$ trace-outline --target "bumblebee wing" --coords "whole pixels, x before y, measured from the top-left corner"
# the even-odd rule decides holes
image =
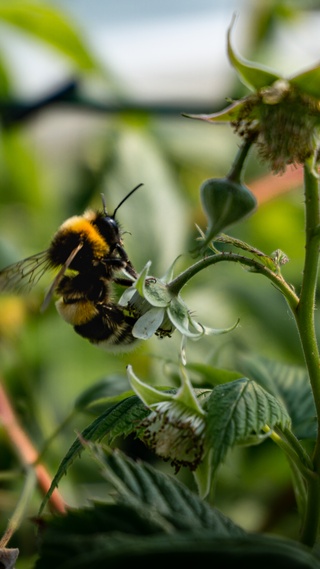
[[[83,246],[81,242],[71,253],[65,262],[61,267],[50,287],[45,297],[41,307],[41,312],[43,312],[48,306],[50,302],[55,290],[59,284],[64,275],[66,271],[77,254]]]
[[[47,250],[24,259],[5,268],[0,273],[0,292],[13,291],[20,292],[29,290],[40,280],[43,275],[51,266],[48,256],[48,252]]]

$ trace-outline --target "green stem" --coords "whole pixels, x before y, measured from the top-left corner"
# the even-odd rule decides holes
[[[168,289],[174,294],[178,294],[188,281],[200,271],[212,265],[222,262],[228,262],[239,263],[248,266],[256,272],[264,275],[282,292],[292,310],[295,311],[300,300],[293,290],[283,278],[282,276],[274,272],[266,266],[251,258],[231,252],[223,252],[203,258],[189,267],[174,279],[167,285]]]
[[[19,527],[24,515],[28,504],[36,483],[36,478],[33,469],[29,468],[26,473],[26,477],[24,486],[20,497],[16,506],[16,508],[9,522],[6,530],[4,534],[0,540],[0,548],[5,548],[7,544]]]
[[[317,539],[319,522],[320,491],[319,477],[318,475],[315,479],[307,479],[307,499],[306,508],[301,531],[300,542],[310,547],[313,547]]]
[[[319,237],[317,229],[319,224],[320,216],[318,189],[318,179],[313,171],[311,163],[306,163],[304,170],[305,186],[306,232],[305,260],[300,300],[295,312],[296,321],[298,326],[300,337],[309,374],[317,411],[318,429],[318,437],[314,455],[314,460],[318,470],[320,473],[320,441],[319,437],[320,431],[320,358],[315,328],[314,313],[318,271]]]
[[[243,143],[239,149],[234,161],[228,174],[227,173],[227,178],[232,181],[240,183],[241,181],[242,175],[244,168],[244,164],[247,157],[249,151],[253,143],[253,138],[247,140]]]
[[[308,480],[307,505],[301,533],[301,541],[311,547],[316,540],[318,535],[320,515],[320,359],[315,327],[314,312],[318,272],[319,242],[319,234],[318,230],[320,217],[318,177],[313,168],[313,160],[309,159],[304,166],[305,204],[306,219],[305,224],[306,237],[305,252],[305,258],[301,292],[299,302],[294,312],[309,376],[316,408],[317,415],[318,433],[313,455],[314,470],[317,475],[316,479]]]
[[[271,437],[273,440],[285,453],[289,461],[294,482],[294,487],[298,508],[302,516],[304,516],[304,523],[303,530],[301,538],[304,544],[312,546],[314,542],[314,530],[317,526],[317,508],[312,507],[313,501],[319,499],[319,490],[318,477],[313,468],[312,461],[292,432],[288,429],[282,430],[276,427],[272,430]],[[268,433],[268,426],[264,430]]]
[[[271,437],[278,446],[282,448],[291,460],[294,462],[305,479],[310,479],[314,480],[316,478],[316,474],[313,470],[313,465],[311,460],[299,442],[290,430],[286,428],[283,432],[279,427],[274,427],[272,432]],[[264,430],[267,432],[267,429]]]

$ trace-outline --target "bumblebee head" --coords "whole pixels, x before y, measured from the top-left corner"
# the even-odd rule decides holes
[[[100,233],[104,238],[108,244],[111,252],[117,249],[119,250],[122,244],[121,237],[121,232],[119,224],[116,219],[116,214],[121,205],[139,188],[144,184],[139,184],[132,190],[123,198],[115,209],[112,215],[108,214],[105,202],[104,196],[102,193],[101,195],[103,207],[103,211],[98,215],[94,223],[97,225]]]
[[[104,211],[96,216],[94,223],[98,228],[100,234],[101,234],[108,245],[111,253],[117,245],[121,243],[121,233],[120,228],[118,222],[114,218],[114,217],[109,215]]]

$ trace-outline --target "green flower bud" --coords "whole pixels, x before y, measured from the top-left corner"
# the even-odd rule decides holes
[[[256,208],[257,202],[255,197],[252,193],[244,184],[232,180],[227,177],[225,178],[212,178],[205,181],[200,188],[200,194],[202,206],[208,220],[208,226],[205,234],[205,238],[201,245],[202,249],[208,245],[214,238],[219,233],[223,231],[232,224],[241,220],[249,214]]]

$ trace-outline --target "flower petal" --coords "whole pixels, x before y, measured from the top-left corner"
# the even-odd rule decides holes
[[[136,288],[133,286],[131,286],[124,291],[120,298],[118,302],[118,305],[126,307],[129,303],[130,301],[136,293]]]
[[[167,307],[170,303],[172,299],[172,295],[165,284],[161,280],[154,277],[148,277],[144,282],[142,295],[152,306],[159,307]]]
[[[189,316],[189,311],[187,307],[181,298],[173,298],[167,310],[167,312],[171,322],[180,333],[188,337],[194,338],[198,338],[203,334],[203,330],[197,322],[196,332],[192,332],[190,329],[190,322],[193,326],[192,318],[191,320]]]
[[[165,313],[165,309],[163,308],[153,307],[140,317],[134,325],[132,330],[132,334],[135,338],[145,340],[149,339],[157,330],[162,324]]]

